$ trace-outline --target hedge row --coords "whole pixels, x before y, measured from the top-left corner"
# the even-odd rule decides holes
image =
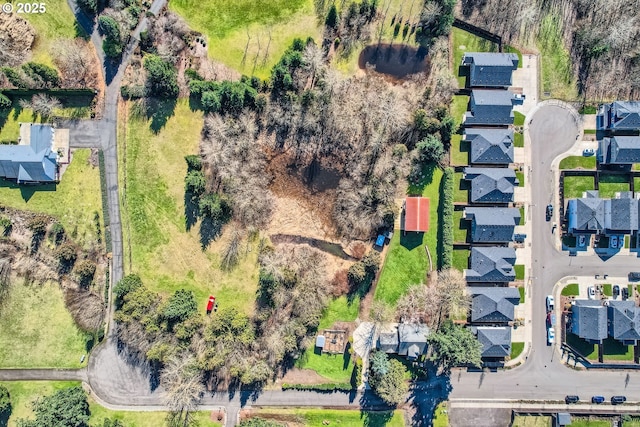
[[[453,168],[449,167],[444,170],[444,174],[442,180],[442,187],[443,191],[441,202],[443,205],[441,221],[442,233],[442,269],[451,268],[453,259],[453,250],[454,234],[453,225],[454,203],[454,172]]]
[[[106,171],[105,167],[104,154],[102,150],[99,150],[98,152],[101,193],[102,202],[103,218],[105,229],[105,242],[107,254],[112,251],[112,243],[110,229],[110,221],[108,199],[106,179]]]
[[[315,384],[292,384],[282,383],[282,390],[299,390],[314,391],[335,392],[340,391],[345,392],[349,392],[353,390],[352,384],[346,383],[337,383]]]

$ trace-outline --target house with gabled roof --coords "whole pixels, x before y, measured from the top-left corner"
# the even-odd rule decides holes
[[[497,165],[507,165],[514,162],[514,133],[512,129],[484,128],[466,128],[463,140],[470,142],[471,146],[470,154],[470,160],[471,164]]]
[[[635,302],[628,300],[610,300],[608,303],[608,308],[609,326],[608,331],[610,336],[626,345],[635,345],[640,339],[640,307],[636,307]]]
[[[469,66],[469,87],[483,87],[506,88],[512,85],[512,72],[517,69],[519,60],[517,54],[512,53],[465,52],[462,61],[462,66]]]
[[[577,199],[570,199],[567,204],[567,213],[568,225],[567,232],[574,235],[579,234],[599,234],[603,232],[605,228],[605,200],[600,198],[598,191],[586,191],[585,197]]]
[[[511,328],[507,326],[503,326],[501,327],[471,327],[472,331],[476,336],[482,346],[481,351],[481,358],[504,358],[510,356],[511,352]]]
[[[571,332],[583,339],[591,343],[600,343],[608,337],[608,326],[607,309],[600,300],[575,300],[572,309]]]
[[[602,138],[598,143],[598,149],[597,153],[598,161],[603,165],[630,165],[636,163],[640,163],[640,136],[630,136],[619,135],[615,136]]]
[[[377,345],[377,349],[388,354],[394,354],[398,353],[399,345],[399,336],[398,323],[390,323],[382,325],[382,326],[378,336]]]
[[[518,289],[514,287],[468,287],[467,289],[472,296],[471,315],[471,323],[506,323],[514,320],[514,307],[519,304],[520,298],[520,294]]]
[[[19,184],[51,183],[58,181],[58,153],[54,148],[56,130],[49,124],[20,123],[20,137],[18,145],[0,145],[0,178],[14,180]]]
[[[523,103],[520,95],[517,95],[507,90],[473,89],[471,93],[469,108],[464,117],[464,126],[471,126],[481,125],[494,126],[504,126],[513,125],[514,119],[513,106]]]
[[[405,356],[410,360],[414,360],[425,353],[427,346],[427,338],[430,333],[430,330],[428,326],[424,324],[417,324],[401,323],[398,327],[399,344],[398,351],[398,355]]]
[[[636,101],[616,101],[610,104],[604,104],[600,105],[596,118],[596,126],[597,130],[601,130],[610,131],[614,133],[618,131],[640,131],[640,102]]]
[[[605,235],[631,234],[638,230],[638,223],[639,219],[638,210],[638,200],[633,197],[633,193],[629,192],[619,192],[617,198],[605,200]]]
[[[514,170],[509,168],[483,168],[469,167],[464,169],[464,173],[463,178],[471,182],[471,190],[469,194],[471,203],[487,203],[496,204],[501,203],[506,204],[513,201],[514,193],[514,187],[519,184]]]
[[[516,260],[516,252],[514,248],[506,247],[472,247],[470,257],[470,269],[465,269],[465,277],[468,282],[493,283],[499,283],[510,282],[516,279],[514,267]]]
[[[513,240],[513,236],[516,226],[520,224],[521,215],[519,209],[515,208],[487,207],[467,207],[464,211],[464,219],[471,221],[471,241],[476,243],[480,242],[489,243],[509,242]]]

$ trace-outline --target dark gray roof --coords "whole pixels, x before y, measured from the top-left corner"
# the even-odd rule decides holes
[[[602,304],[601,300],[575,300],[575,304],[572,308],[572,327],[571,332],[579,337],[591,342],[599,342],[607,338],[607,309]]]
[[[472,221],[471,226],[471,238],[472,242],[507,242],[512,241],[515,226],[519,224],[521,216],[519,209],[515,208],[483,207],[465,208],[465,219]]]
[[[612,137],[606,137],[599,141],[599,145],[598,154],[600,162],[604,164],[625,164],[640,163],[640,136],[614,136]]]
[[[511,53],[498,53],[472,52],[470,53],[465,53],[462,62],[463,65],[470,65],[470,78],[469,82],[471,86],[504,87],[510,86],[512,81],[512,72],[518,67],[518,58],[517,54]]]
[[[508,203],[513,201],[514,190],[514,186],[519,184],[514,170],[507,168],[478,168],[470,167],[464,169],[465,179],[471,181],[471,190],[470,197],[472,203]]]
[[[57,153],[52,150],[54,130],[50,125],[40,124],[22,124],[30,127],[30,139],[28,146],[23,143],[27,141],[21,141],[21,145],[0,145],[0,177],[17,180],[18,183],[29,182],[52,182],[56,180],[57,158]]]
[[[594,197],[585,197],[587,198],[573,199],[569,200],[567,206],[568,230],[571,233],[587,232],[585,233],[602,232],[605,228],[605,200]]]
[[[623,342],[628,343],[640,340],[640,308],[636,307],[634,301],[610,300],[608,308],[609,322],[609,334],[615,339]]]
[[[477,327],[476,330],[478,340],[482,345],[482,357],[500,358],[510,356],[511,350],[511,327]]]
[[[614,131],[618,130],[627,131],[640,129],[640,102],[636,101],[617,101],[610,104],[601,105],[598,113],[597,122],[598,129],[608,129]]]
[[[514,321],[514,307],[519,304],[520,298],[520,294],[518,289],[513,287],[469,287],[468,289],[472,296],[471,322],[488,323],[500,323]]]
[[[487,129],[467,128],[465,131],[465,140],[470,141],[471,145],[471,163],[484,164],[508,164],[514,162],[514,154],[513,133],[513,129]]]
[[[465,270],[465,274],[467,282],[489,282],[493,283],[502,282],[509,282],[515,280],[515,271],[513,267],[516,260],[516,253],[514,248],[504,247],[473,247],[471,250],[471,268]]]
[[[381,351],[388,353],[397,353],[398,351],[399,339],[398,324],[392,324],[390,325],[386,325],[382,330],[379,335],[377,348]]]
[[[409,324],[403,323],[398,326],[399,340],[399,347],[398,354],[412,359],[416,358],[425,352],[427,344],[427,336],[429,335],[430,331],[427,325],[421,324]]]
[[[605,228],[607,233],[619,232],[621,233],[628,234],[638,230],[638,200],[626,197],[617,199],[605,200]]]
[[[470,111],[466,112],[465,117],[465,126],[476,125],[508,125],[513,124],[514,116],[512,109],[516,99],[514,94],[507,90],[496,90],[474,89],[471,94],[469,107]]]

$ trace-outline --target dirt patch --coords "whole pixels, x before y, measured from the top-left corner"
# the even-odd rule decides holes
[[[262,413],[258,410],[252,409],[245,409],[240,411],[240,421],[244,421],[253,418],[257,417],[268,420],[284,424],[288,427],[304,427],[305,425],[304,419],[294,414],[280,414]]]
[[[325,378],[321,376],[314,371],[310,369],[301,369],[296,367],[289,369],[283,377],[275,382],[276,386],[283,383],[290,384],[314,384],[331,383],[332,381]]]

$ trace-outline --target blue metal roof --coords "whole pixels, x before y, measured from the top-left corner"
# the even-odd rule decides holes
[[[30,138],[29,145],[0,145],[0,177],[17,180],[18,183],[42,182],[52,182],[56,180],[57,158],[57,153],[52,150],[54,130],[50,125],[42,124],[21,124],[21,126],[30,126]]]

